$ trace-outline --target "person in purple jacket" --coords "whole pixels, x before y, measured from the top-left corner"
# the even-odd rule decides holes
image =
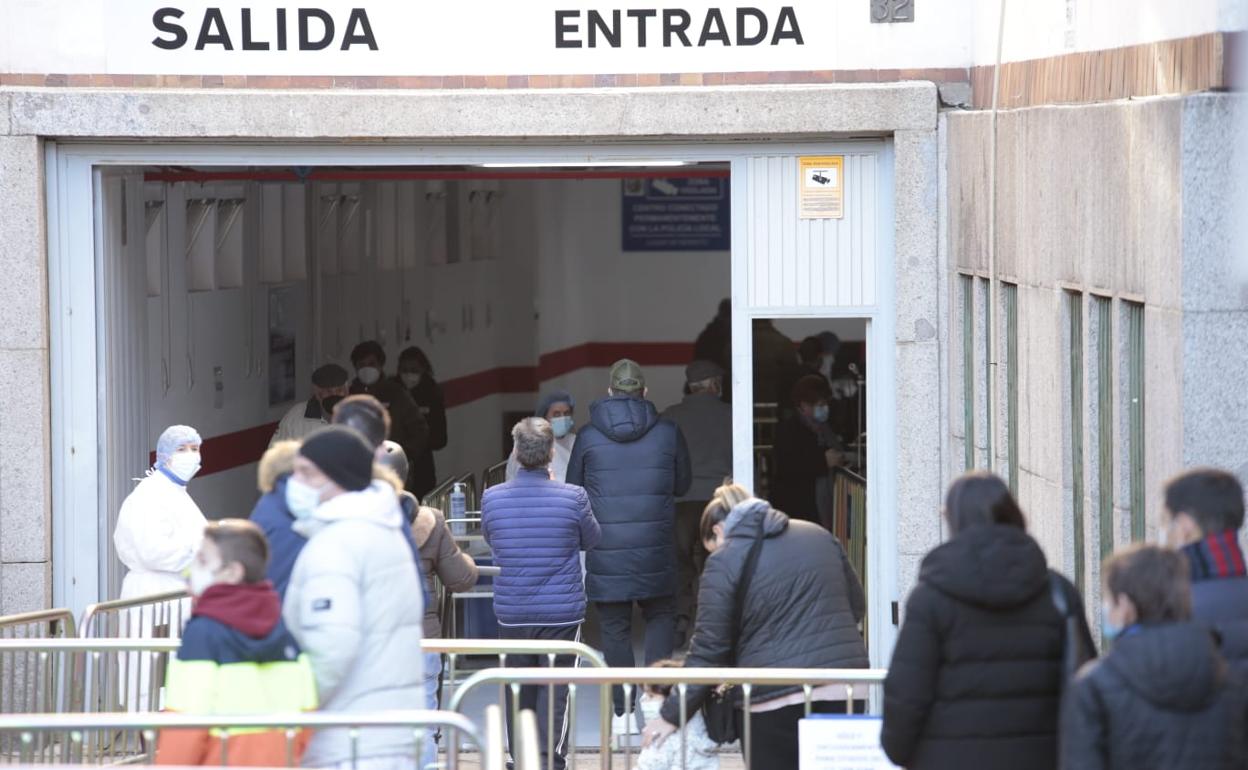
[[[482,532],[501,574],[494,579],[494,606],[502,639],[579,641],[586,610],[586,599],[579,552],[596,547],[602,533],[584,488],[552,480],[548,468],[554,452],[554,435],[550,422],[534,416],[520,421],[512,430],[516,456],[522,468],[513,480],[485,489],[482,502]],[[522,686],[519,708],[536,711],[542,748],[542,767],[564,768],[567,745],[567,686],[553,687],[555,747],[547,745],[550,689],[545,686]],[[507,665],[521,667],[549,665],[546,655],[507,655]],[[555,666],[573,666],[576,656],[556,656]],[[512,691],[508,687],[506,712],[510,723]],[[515,734],[509,722],[508,736]]]

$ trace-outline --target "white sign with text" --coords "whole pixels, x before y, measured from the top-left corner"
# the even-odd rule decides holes
[[[897,767],[887,759],[880,745],[882,721],[879,717],[859,716],[817,715],[799,721],[799,770],[884,770]]]

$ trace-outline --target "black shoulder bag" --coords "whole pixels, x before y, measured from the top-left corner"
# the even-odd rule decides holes
[[[739,739],[736,723],[737,709],[735,705],[737,686],[721,687],[712,691],[702,707],[708,737],[718,744],[729,744]],[[736,666],[738,641],[741,631],[743,608],[746,592],[754,574],[757,558],[764,540],[762,519],[749,550],[734,592],[734,600],[730,630],[732,635],[728,667]]]
[[[1068,595],[1065,580],[1057,573],[1050,569],[1049,578],[1052,601],[1063,621],[1063,641],[1061,683],[1063,691],[1086,662],[1096,657],[1095,649],[1091,645],[1091,636],[1086,625],[1086,619],[1075,609],[1079,604]]]

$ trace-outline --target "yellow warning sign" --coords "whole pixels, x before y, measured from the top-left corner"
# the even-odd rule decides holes
[[[843,217],[843,172],[844,156],[803,156],[798,158],[799,166],[798,183],[799,219],[839,219]]]

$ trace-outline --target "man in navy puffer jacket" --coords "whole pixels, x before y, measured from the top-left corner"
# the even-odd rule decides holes
[[[601,624],[601,641],[607,664],[618,667],[633,666],[632,623],[634,603],[639,604],[646,622],[645,643],[646,666],[671,656],[674,647],[676,575],[675,497],[686,493],[692,482],[690,457],[685,440],[675,423],[659,417],[655,405],[646,399],[645,377],[639,365],[625,358],[611,367],[609,397],[591,405],[591,423],[580,430],[568,467],[567,482],[584,486],[603,530],[602,544],[587,556],[587,597],[596,604]],[[612,731],[617,735],[637,732],[635,718],[626,713],[622,687],[613,688],[615,719]]]
[[[513,430],[516,457],[522,468],[513,480],[486,489],[482,502],[482,532],[501,574],[494,580],[494,607],[503,639],[579,641],[586,608],[579,552],[596,547],[602,533],[583,488],[551,480],[548,467],[554,452],[554,433],[547,420],[535,417],[522,420]],[[520,708],[536,711],[543,756],[541,767],[564,768],[567,743],[567,686],[554,688],[555,741],[553,764],[549,760],[550,747],[546,746],[550,708],[547,702],[550,687],[525,685],[520,691]],[[508,655],[507,665],[525,667],[548,665],[545,655]],[[573,666],[576,656],[557,656],[556,666]],[[513,712],[510,689],[506,690],[508,720]]]

